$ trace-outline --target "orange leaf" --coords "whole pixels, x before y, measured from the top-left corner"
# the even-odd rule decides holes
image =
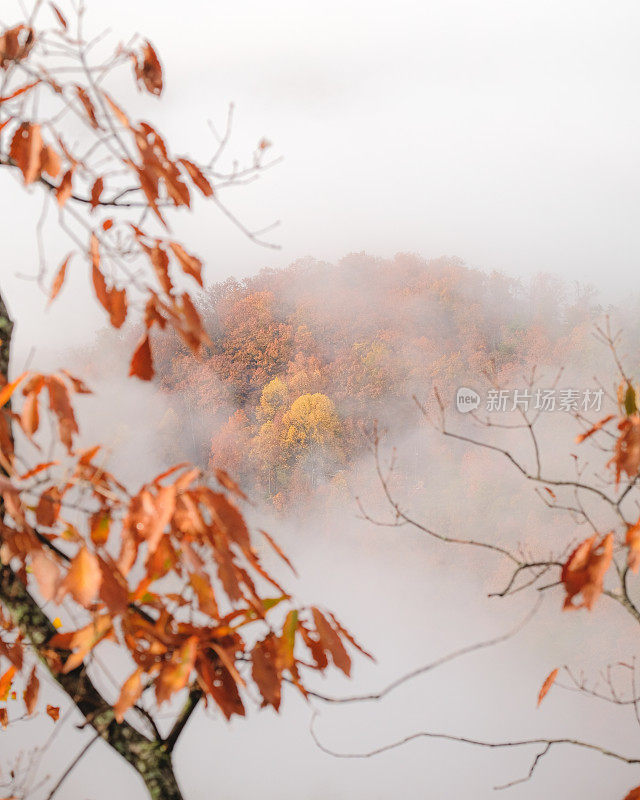
[[[12,665],[0,678],[0,701],[6,701],[9,695],[11,688],[13,679],[16,672],[16,667]]]
[[[180,648],[173,653],[171,660],[165,663],[156,682],[155,689],[158,704],[165,702],[176,692],[184,688],[188,682],[196,659],[198,639],[192,635]]]
[[[0,726],[4,731],[8,726],[9,722],[7,709],[3,706],[0,710]]]
[[[49,298],[49,303],[53,302],[59,293],[63,285],[65,280],[67,267],[73,254],[71,252],[62,263],[53,281]]]
[[[0,104],[7,102],[25,93],[40,83],[40,80],[37,80],[29,84],[23,86],[16,90],[10,95],[4,97],[0,97]]]
[[[142,671],[139,667],[127,679],[123,685],[118,699],[114,707],[115,718],[118,723],[122,722],[126,713],[135,703],[141,695],[143,690],[142,677]]]
[[[12,139],[10,147],[10,156],[17,165],[23,174],[25,184],[33,183],[40,175],[42,140],[40,126],[24,122],[17,130]]]
[[[169,243],[171,249],[178,260],[184,272],[194,278],[201,287],[203,285],[201,273],[202,269],[202,262],[197,258],[188,254],[180,244],[173,242]]]
[[[0,392],[0,407],[4,406],[9,400],[13,394],[16,388],[26,375],[28,373],[24,372],[16,379],[12,382],[4,386]]]
[[[311,610],[314,622],[320,641],[325,650],[330,654],[334,664],[346,675],[349,676],[351,667],[351,660],[342,643],[339,636],[329,623],[321,612],[313,606]]]
[[[556,668],[547,676],[540,690],[538,697],[537,705],[539,706],[546,695],[552,686],[556,679],[559,672],[559,668]]]
[[[100,127],[98,123],[93,103],[85,89],[81,85],[76,85],[76,92],[89,118],[90,123],[93,128],[96,129]]]
[[[177,161],[185,168],[194,184],[202,193],[206,197],[211,197],[214,193],[213,188],[198,166],[191,161],[181,158]]]
[[[99,205],[100,201],[100,197],[104,188],[104,182],[102,177],[99,177],[93,185],[91,192],[91,209],[93,210]]]
[[[62,27],[66,30],[67,28],[67,22],[65,18],[57,6],[51,1],[50,5]]]
[[[42,551],[38,551],[31,559],[31,567],[41,593],[45,601],[49,601],[53,599],[58,589],[60,582],[60,573],[59,568],[55,561]]]
[[[36,518],[39,525],[46,527],[53,527],[57,521],[60,510],[61,492],[57,487],[52,487],[42,493],[35,512]]]
[[[265,703],[274,707],[276,711],[280,708],[281,696],[281,669],[278,644],[274,635],[270,633],[263,641],[258,641],[251,651],[252,669],[252,677],[259,689]]]
[[[618,426],[620,434],[616,442],[613,458],[608,462],[607,466],[614,465],[616,472],[616,485],[620,480],[621,475],[624,471],[629,478],[634,478],[640,469],[640,417],[636,414],[622,420]]]
[[[125,128],[129,128],[130,124],[128,119],[126,115],[123,111],[111,98],[107,93],[103,91],[103,94],[108,103],[117,119]]]
[[[47,705],[46,712],[51,718],[54,722],[58,721],[60,713],[60,708],[51,705]]]
[[[626,543],[629,549],[628,554],[628,565],[632,572],[637,573],[640,566],[640,520],[628,528],[626,536]]]
[[[603,589],[604,577],[611,563],[613,554],[613,534],[609,533],[598,542],[595,534],[581,543],[573,552],[563,567],[561,577],[567,593],[564,604],[564,609],[572,609],[586,607],[590,611]],[[582,602],[578,605],[573,604],[573,597],[582,594]]]
[[[41,153],[41,169],[53,178],[57,178],[61,170],[61,160],[59,155],[52,147],[47,145],[42,148]]]
[[[260,530],[260,532],[266,539],[273,549],[277,554],[289,567],[297,577],[297,572],[295,568],[284,552],[279,546],[273,538],[264,530]]]
[[[102,576],[98,560],[84,545],[71,562],[71,567],[62,584],[62,588],[70,593],[81,605],[88,606],[94,599],[100,587]]]
[[[154,371],[149,338],[146,334],[139,343],[134,353],[131,361],[129,375],[138,377],[142,380],[148,381],[152,379],[154,375]]]
[[[37,702],[39,691],[39,680],[37,676],[37,669],[35,665],[31,672],[25,689],[23,693],[23,698],[25,705],[28,714],[32,714],[35,708]]]
[[[53,648],[73,651],[65,663],[63,673],[68,673],[83,663],[87,655],[94,647],[105,639],[113,637],[113,624],[110,614],[104,614],[96,618],[93,622],[81,629],[66,633],[58,633],[49,640],[48,645]]]
[[[162,69],[156,53],[149,41],[146,41],[145,45],[139,57],[135,61],[135,72],[138,83],[142,83],[150,93],[159,96],[162,92],[163,86]]]
[[[72,186],[73,170],[69,169],[64,175],[59,186],[58,187],[55,192],[57,201],[60,207],[63,207],[72,194]]]
[[[589,430],[581,434],[576,437],[576,443],[581,443],[601,429],[606,423],[615,418],[615,415],[612,414],[599,421],[592,426]]]

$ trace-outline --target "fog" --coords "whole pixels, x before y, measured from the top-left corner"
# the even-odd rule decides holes
[[[88,1],[89,23],[97,30],[109,25],[119,40],[138,30],[151,39],[162,58],[168,80],[162,102],[139,97],[141,112],[182,148],[206,156],[213,143],[205,119],[223,124],[228,102],[236,103],[232,153],[242,158],[265,135],[282,161],[253,185],[228,191],[229,206],[251,227],[282,221],[270,237],[280,249],[262,249],[203,206],[179,228],[206,262],[206,282],[256,274],[261,267],[284,267],[304,255],[335,263],[347,253],[365,251],[388,259],[398,252],[460,256],[469,266],[525,279],[539,272],[596,285],[602,303],[621,300],[640,255],[638,220],[640,54],[636,43],[640,13],[636,3],[469,2],[327,3],[228,3]],[[425,738],[373,758],[340,760],[320,752],[308,731],[313,710],[317,709],[316,729],[322,744],[341,753],[363,753],[420,731],[431,730],[497,741],[551,735],[581,738],[632,753],[638,730],[632,711],[555,689],[540,710],[534,708],[540,684],[552,668],[569,662],[594,674],[611,661],[628,658],[635,632],[619,610],[603,600],[592,613],[561,614],[562,592],[550,590],[529,626],[504,645],[477,653],[409,682],[379,702],[334,706],[286,693],[282,714],[253,709],[247,719],[226,723],[214,712],[199,709],[177,749],[177,776],[188,800],[263,798],[277,800],[496,797],[493,787],[527,775],[536,748],[495,752]],[[379,690],[402,674],[463,646],[507,632],[531,610],[535,598],[525,591],[508,600],[486,596],[503,586],[506,574],[496,557],[466,554],[407,528],[379,528],[361,519],[354,495],[372,478],[373,460],[364,454],[349,469],[351,499],[342,507],[282,516],[261,505],[249,512],[275,536],[297,566],[296,599],[326,603],[377,658],[375,665],[358,657],[351,682],[334,677],[314,682],[315,689],[342,697]],[[57,303],[51,308],[24,275],[38,271],[33,221],[41,202],[20,189],[14,176],[0,176],[1,285],[16,321],[12,371],[83,363],[78,352],[93,345],[103,321],[79,259]],[[518,542],[517,515],[526,534],[552,544],[569,529],[500,464],[474,463],[459,445],[446,454],[422,425],[417,420],[386,446],[398,445],[401,463],[423,453],[413,491],[400,487],[423,520],[445,522],[466,515],[479,540],[507,534]],[[106,356],[92,365],[96,397],[81,400],[82,442],[105,441],[114,464],[134,484],[166,467],[155,433],[168,406],[156,388],[134,384]],[[635,769],[588,752],[558,748],[544,758],[532,780],[505,791],[505,797],[621,798],[638,780]],[[136,774],[99,742],[72,773],[59,796],[69,800],[146,797]],[[49,747],[37,774],[56,776],[90,738],[70,717]],[[484,484],[511,498],[508,534],[483,521],[492,500],[467,490],[480,471]],[[18,722],[6,755],[44,744],[52,727],[47,720],[32,727]],[[575,369],[572,378],[588,383],[599,362]],[[0,21],[13,20],[13,0],[2,0]],[[61,695],[48,685],[45,700],[65,706]],[[564,452],[572,448],[574,429],[562,431]],[[554,454],[559,431],[550,429],[546,442]],[[632,321],[636,306],[628,302],[623,323]],[[368,498],[374,511],[384,511],[378,496]],[[51,220],[52,248],[60,244]],[[45,798],[51,782],[32,795]]]

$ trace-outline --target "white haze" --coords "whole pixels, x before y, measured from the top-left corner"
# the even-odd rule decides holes
[[[638,232],[639,8],[635,2],[483,2],[368,3],[232,2],[88,0],[89,18],[96,29],[109,24],[119,39],[138,29],[156,44],[168,73],[164,102],[144,101],[144,113],[172,140],[205,155],[210,142],[204,119],[222,120],[229,100],[237,105],[235,151],[240,156],[266,134],[286,159],[257,185],[230,194],[233,209],[252,226],[282,218],[279,252],[257,248],[202,206],[185,228],[194,249],[207,259],[209,281],[283,265],[304,254],[334,260],[348,252],[364,250],[385,256],[401,251],[459,255],[472,265],[524,276],[543,269],[569,279],[587,279],[615,297],[625,285],[640,256]],[[299,567],[301,597],[321,600],[336,611],[378,657],[377,666],[358,661],[351,682],[334,679],[318,685],[335,694],[361,693],[381,687],[402,673],[458,647],[507,630],[531,608],[526,592],[511,602],[485,598],[498,581],[491,558],[459,563],[457,552],[405,530],[378,529],[357,520],[355,504],[330,519],[267,522]],[[531,628],[510,643],[414,681],[379,703],[343,708],[322,707],[317,729],[324,743],[341,751],[362,751],[424,729],[498,739],[553,734],[575,735],[627,751],[636,738],[632,715],[557,690],[537,713],[533,707],[540,682],[550,669],[565,662],[600,666],[601,653],[625,656],[635,634],[604,601],[592,614],[561,615],[558,592],[550,594]],[[187,800],[240,800],[257,795],[269,800],[495,797],[491,786],[526,774],[532,752],[494,753],[424,739],[374,759],[339,761],[319,752],[308,735],[309,709],[290,694],[280,718],[267,710],[231,724],[197,714],[177,752],[177,772]],[[15,273],[37,271],[32,220],[40,205],[5,174],[0,176],[3,287],[17,321],[14,370],[20,370],[37,344],[33,363],[57,368],[65,358],[59,346],[91,338],[99,317],[79,261],[57,305],[44,315],[44,302]],[[160,466],[153,441],[136,422],[159,420],[163,407],[150,391],[105,375],[85,436],[104,435],[133,477],[143,479]],[[639,779],[632,769],[585,752],[558,749],[544,759],[534,780],[507,791],[504,797],[580,800],[623,796]],[[104,746],[98,743],[65,784],[63,800],[143,799],[145,794],[135,774]],[[59,773],[89,737],[68,721],[44,762],[42,772]],[[16,728],[12,748],[41,745],[51,728],[47,720],[40,729]],[[436,496],[425,495],[422,505],[444,514]],[[0,19],[11,21],[13,3],[2,0]],[[428,462],[423,479],[427,486],[439,465]],[[65,700],[48,688],[49,702]],[[469,519],[482,520],[482,508]]]

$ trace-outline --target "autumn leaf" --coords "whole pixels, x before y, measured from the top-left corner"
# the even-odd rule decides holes
[[[51,287],[49,298],[49,303],[52,303],[53,301],[58,295],[64,283],[66,275],[66,271],[73,254],[71,252],[62,263],[56,274]]]
[[[629,527],[626,534],[626,544],[628,547],[628,556],[627,563],[632,572],[637,573],[640,566],[640,520]]]
[[[281,667],[279,650],[277,640],[273,634],[268,634],[265,639],[256,643],[251,651],[252,669],[252,677],[258,687],[265,703],[274,707],[276,711],[279,709],[281,700]]]
[[[50,716],[54,723],[58,721],[60,714],[60,708],[52,705],[47,705],[46,709],[46,713]]]
[[[126,713],[137,701],[141,695],[144,687],[142,680],[143,671],[139,667],[127,678],[123,684],[120,694],[114,708],[114,715],[118,723],[122,723]]]
[[[28,715],[32,714],[36,705],[39,693],[39,680],[37,676],[37,669],[35,665],[31,672],[25,689],[23,693],[23,698]]]
[[[622,473],[626,473],[629,478],[633,478],[637,475],[640,468],[640,417],[636,414],[621,420],[618,426],[620,434],[616,442],[612,459],[608,462],[607,466],[614,465],[616,473],[616,484],[619,484]]]
[[[58,7],[58,6],[51,2],[50,5],[56,16],[61,26],[66,30],[67,28],[67,21]]]
[[[219,618],[219,612],[213,588],[209,579],[203,575],[198,573],[192,573],[189,577],[189,581],[197,597],[199,608],[205,613],[214,618]]]
[[[206,198],[212,196],[214,192],[209,181],[196,164],[189,160],[181,157],[178,161],[186,170],[194,184]]]
[[[131,361],[129,375],[137,377],[143,380],[148,381],[152,379],[155,373],[154,372],[150,346],[149,338],[146,334],[139,343],[134,353]]]
[[[57,178],[61,170],[62,166],[60,157],[56,151],[52,147],[47,145],[42,147],[41,154],[41,168],[42,172],[46,173],[52,178]]]
[[[91,190],[91,209],[94,210],[98,206],[100,202],[100,198],[104,188],[104,183],[103,178],[99,177],[94,183]]]
[[[345,675],[350,676],[351,660],[342,643],[339,636],[329,623],[321,612],[317,608],[313,607],[311,611],[320,642],[324,648],[331,656],[333,662]]]
[[[280,650],[283,666],[290,670],[294,665],[295,661],[294,656],[295,642],[295,638],[298,627],[298,612],[295,608],[288,612],[282,629],[282,633],[280,639]]]
[[[98,593],[102,578],[100,567],[96,557],[84,545],[71,562],[71,566],[61,585],[63,593],[69,592],[80,604],[86,607],[90,605]]]
[[[180,244],[175,242],[170,242],[169,245],[174,254],[181,266],[184,272],[194,278],[201,287],[203,284],[201,272],[202,270],[202,262],[197,258],[188,254]]]
[[[156,53],[149,41],[146,41],[141,53],[138,57],[134,57],[134,67],[137,80],[139,84],[142,83],[149,93],[158,96],[162,93],[163,83],[162,69]]]
[[[73,651],[64,665],[63,674],[70,672],[84,662],[87,655],[94,647],[105,639],[113,637],[113,623],[110,614],[104,614],[94,619],[89,625],[81,629],[65,633],[57,633],[48,642],[49,647],[64,650],[69,650]]]
[[[556,668],[548,675],[543,683],[538,696],[537,706],[539,707],[542,701],[552,686],[556,679],[559,672],[559,668]]]
[[[52,487],[42,493],[35,511],[36,519],[39,525],[46,527],[53,527],[57,521],[61,505],[61,491],[56,487]]]
[[[98,129],[100,127],[97,119],[94,105],[86,90],[81,85],[76,85],[76,92],[88,116],[90,123],[94,129]]]
[[[8,726],[9,722],[7,709],[4,707],[0,707],[0,726],[4,731]]]
[[[31,564],[32,571],[35,577],[41,594],[46,601],[52,600],[56,594],[60,583],[60,569],[53,559],[41,550],[32,555]]]
[[[609,533],[598,542],[595,534],[581,543],[573,552],[563,567],[561,575],[561,580],[565,586],[566,594],[564,609],[573,609],[585,607],[590,610],[603,590],[604,577],[611,563],[613,554],[613,534]],[[578,605],[573,604],[573,598],[581,594],[582,602]]]
[[[16,667],[12,665],[4,674],[0,676],[0,701],[4,702],[7,700],[12,686],[12,682],[16,672]]]
[[[604,418],[599,421],[588,430],[581,434],[576,437],[576,443],[581,443],[603,428],[608,422],[615,418],[615,415],[611,414]]]
[[[287,565],[296,576],[298,574],[295,568],[289,559],[284,552],[273,538],[264,530],[260,530],[260,532],[265,538],[272,548],[277,554]]]
[[[625,797],[624,800],[640,800],[640,786],[638,786],[630,791]]]
[[[22,382],[27,373],[23,373],[17,378],[12,382],[5,385],[0,391],[0,407],[4,406],[9,401],[18,385]]]
[[[129,129],[130,125],[128,118],[124,112],[114,101],[107,93],[103,91],[102,93],[114,114],[116,118],[120,123],[124,127]]]
[[[41,159],[42,139],[40,126],[24,122],[16,131],[11,142],[9,154],[21,171],[26,185],[32,183],[39,177],[41,169]]]
[[[247,501],[247,496],[240,488],[237,482],[232,479],[224,469],[216,468],[214,472],[216,479],[220,484],[222,486],[229,491]]]
[[[198,641],[197,637],[192,636],[174,653],[171,659],[163,665],[155,686],[156,699],[159,704],[169,700],[173,694],[184,688],[188,682],[195,663]]]
[[[14,91],[8,96],[0,97],[0,104],[8,102],[13,99],[29,91],[40,83],[40,80],[36,80],[19,88]]]
[[[56,191],[56,198],[59,206],[63,207],[72,194],[73,169],[69,169],[65,173]]]

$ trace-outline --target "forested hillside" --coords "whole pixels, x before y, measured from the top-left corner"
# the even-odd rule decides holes
[[[533,367],[571,362],[575,369],[588,356],[593,321],[600,312],[592,291],[542,275],[527,283],[500,275],[471,269],[455,258],[428,261],[405,253],[387,261],[362,254],[351,254],[335,265],[305,258],[282,270],[265,270],[240,282],[234,279],[212,285],[200,298],[200,311],[212,343],[199,361],[176,336],[166,335],[156,347],[156,379],[169,404],[160,435],[170,459],[190,458],[204,466],[213,461],[227,468],[254,497],[264,497],[281,509],[329,487],[341,491],[348,466],[366,445],[366,433],[375,419],[394,437],[419,424],[413,396],[426,397],[435,384],[443,397],[450,397],[458,386],[490,381],[501,384]]]

